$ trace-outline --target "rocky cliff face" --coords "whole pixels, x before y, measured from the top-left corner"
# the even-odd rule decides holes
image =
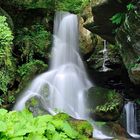
[[[96,2],[92,1],[92,13],[94,20],[94,21],[85,25],[85,27],[93,33],[98,35],[109,42],[113,44],[117,44],[119,49],[120,54],[122,59],[125,66],[129,75],[130,80],[136,85],[140,85],[140,63],[139,65],[140,59],[139,55],[140,53],[140,29],[139,31],[140,25],[140,14],[139,10],[140,6],[139,2],[132,2],[135,4],[135,8],[133,10],[129,10],[128,12],[127,5],[133,1],[131,0],[123,0],[125,1],[119,0],[103,0],[105,1],[96,0]],[[125,16],[125,21],[123,21],[119,24],[113,24],[111,20],[112,16],[116,14],[117,13],[126,13]],[[117,28],[117,33],[116,31]]]
[[[138,2],[136,5],[135,9],[134,9],[127,14],[125,20],[123,24],[119,29],[116,35],[116,40],[120,48],[121,55],[123,59],[123,61],[128,71],[129,76],[132,82],[137,85],[140,85],[140,10],[139,12],[140,7],[140,3]]]
[[[112,43],[115,43],[115,35],[113,31],[117,28],[117,27],[119,27],[114,24],[113,25],[110,19],[113,15],[117,13],[126,11],[126,5],[130,2],[132,1],[130,0],[126,0],[122,1],[118,0],[98,0],[95,2],[93,1],[95,0],[93,0],[92,5],[92,13],[94,18],[94,22],[90,23],[86,25],[86,28],[98,35],[102,37],[103,39],[107,40]]]

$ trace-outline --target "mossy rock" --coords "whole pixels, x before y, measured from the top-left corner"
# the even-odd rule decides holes
[[[47,110],[44,108],[44,102],[43,98],[42,98],[38,96],[33,96],[35,97],[30,97],[32,98],[28,99],[25,105],[27,109],[31,112],[33,112],[31,113],[35,116],[38,116],[46,114],[48,114]]]
[[[123,106],[123,100],[120,94],[116,92],[113,90],[108,89],[99,87],[93,87],[89,89],[88,95],[89,109],[89,113],[90,113],[92,118],[99,121],[113,121],[118,119]]]
[[[68,121],[74,129],[80,133],[82,135],[84,135],[88,137],[88,138],[92,138],[93,126],[87,121],[83,120],[79,120],[75,119],[64,113],[60,113],[54,116],[54,118],[56,118]]]
[[[72,120],[70,121],[69,121],[72,126],[81,134],[83,134],[87,136],[88,137],[92,137],[93,127],[89,122],[81,120]]]

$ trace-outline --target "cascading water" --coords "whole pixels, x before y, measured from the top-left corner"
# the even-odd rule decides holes
[[[137,122],[136,117],[136,104],[132,102],[128,102],[125,106],[126,118],[126,127],[128,134],[134,138],[140,138],[140,132],[138,132]]]
[[[33,81],[31,85],[23,94],[18,100],[14,108],[16,110],[22,110],[25,106],[26,101],[33,96],[37,96],[41,97],[44,101],[43,103],[47,110],[49,110],[52,114],[55,113],[54,109],[55,110],[57,109],[61,111],[65,112],[74,117],[80,119],[84,119],[88,118],[89,115],[87,110],[86,96],[86,92],[92,85],[92,83],[88,80],[84,66],[80,56],[78,52],[78,20],[76,15],[62,12],[57,12],[56,15],[54,23],[54,37],[52,53],[52,59],[50,69],[49,71],[44,73],[40,75]],[[48,91],[46,94],[44,88],[48,87]]]
[[[102,71],[105,72],[109,70],[111,69],[107,68],[105,64],[108,59],[109,59],[108,56],[107,43],[107,41],[105,40],[103,41],[104,47],[103,51],[102,49],[103,55],[103,60]]]

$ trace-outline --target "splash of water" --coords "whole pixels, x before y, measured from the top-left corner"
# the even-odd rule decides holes
[[[126,117],[126,125],[128,134],[134,138],[140,138],[140,134],[138,134],[137,124],[136,115],[136,107],[135,103],[131,102],[129,102],[125,105]]]
[[[16,110],[22,110],[25,106],[26,101],[32,97],[37,96],[41,97],[44,101],[43,103],[45,108],[51,112],[53,114],[55,114],[56,107],[59,110],[67,113],[75,118],[80,119],[84,119],[88,117],[89,115],[87,111],[86,92],[91,86],[93,86],[91,82],[89,81],[82,61],[80,56],[78,52],[78,20],[76,15],[68,13],[61,12],[57,12],[56,15],[54,22],[54,37],[52,53],[52,57],[50,69],[49,71],[44,73],[40,75],[36,78],[33,81],[31,85],[22,95],[18,100],[14,108]],[[48,88],[47,92],[43,89]]]

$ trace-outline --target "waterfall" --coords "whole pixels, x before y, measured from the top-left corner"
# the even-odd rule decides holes
[[[107,43],[107,41],[105,39],[103,42],[104,49],[102,50],[103,56],[103,60],[102,71],[105,72],[110,70],[111,69],[107,68],[105,64],[108,59],[109,59],[108,56]]]
[[[132,102],[128,102],[125,106],[126,118],[126,127],[128,134],[134,138],[140,138],[140,132],[139,134],[137,125],[136,110],[136,104]]]
[[[34,96],[38,96],[42,98],[44,106],[49,112],[53,114],[57,113],[56,109],[67,113],[75,118],[80,119],[85,119],[89,116],[88,114],[88,110],[86,98],[86,93],[88,89],[92,86],[93,86],[91,82],[89,81],[82,61],[78,51],[79,46],[78,29],[78,19],[76,15],[65,12],[57,12],[56,15],[54,22],[54,36],[52,52],[52,58],[49,71],[42,74],[35,78],[31,84],[21,96],[17,101],[14,108],[16,110],[22,110],[25,106],[26,101],[32,97]],[[48,90],[44,90],[46,87]]]

